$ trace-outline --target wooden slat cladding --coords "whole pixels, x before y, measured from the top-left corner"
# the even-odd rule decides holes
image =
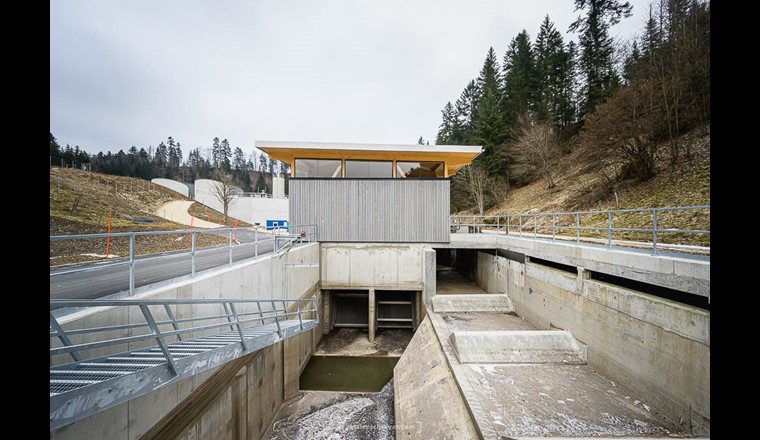
[[[290,224],[295,225],[317,224],[320,242],[394,242],[417,243],[449,243],[449,180],[442,179],[291,179],[289,183]]]

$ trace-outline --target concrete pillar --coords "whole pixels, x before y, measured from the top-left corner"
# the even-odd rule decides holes
[[[299,337],[291,337],[283,341],[283,399],[287,400],[297,396],[299,392],[300,384],[299,385],[300,373],[299,344]]]
[[[582,295],[583,291],[584,281],[590,279],[591,273],[592,272],[582,267],[577,267],[578,274],[576,284],[576,295]]]
[[[375,338],[376,324],[376,312],[375,289],[370,287],[368,298],[368,317],[369,329],[368,334],[369,342],[373,343]]]
[[[436,294],[436,250],[427,248],[423,250],[423,281],[424,289],[422,297],[425,305],[432,308],[432,299]]]
[[[423,303],[423,295],[422,291],[416,291],[413,298],[414,303],[413,306],[413,331],[417,332],[416,331],[419,326],[424,318],[426,314],[426,309]]]

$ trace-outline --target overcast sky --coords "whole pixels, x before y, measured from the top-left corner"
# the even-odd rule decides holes
[[[421,136],[433,143],[441,120],[441,110],[448,100],[454,102],[469,81],[477,77],[489,47],[493,46],[501,62],[510,40],[525,28],[534,42],[541,22],[547,13],[567,41],[578,37],[566,31],[577,15],[573,0],[376,0],[372,1],[282,0],[50,0],[50,130],[61,145],[79,146],[89,153],[154,146],[170,136],[181,143],[184,157],[195,147],[210,148],[213,137],[227,138],[232,146],[251,153],[255,140],[350,142],[412,144]],[[613,28],[611,34],[626,41],[642,31],[649,1],[631,0],[634,15]]]

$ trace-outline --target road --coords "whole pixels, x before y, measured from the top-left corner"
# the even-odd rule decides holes
[[[50,270],[50,299],[94,299],[129,290],[129,263],[118,264],[115,260],[91,263]],[[135,262],[135,288],[192,274],[191,273],[191,256],[189,252],[166,255],[160,257],[152,256],[138,257]],[[229,264],[229,247],[196,250],[196,272],[223,265]],[[255,257],[256,252],[255,245],[251,242],[232,247],[233,262]],[[273,241],[266,241],[258,244],[258,255],[270,254],[273,249]]]

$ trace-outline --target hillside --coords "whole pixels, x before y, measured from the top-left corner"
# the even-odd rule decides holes
[[[692,160],[682,160],[673,167],[668,167],[667,157],[659,157],[657,165],[658,174],[647,182],[627,181],[619,182],[615,188],[601,182],[602,176],[594,171],[593,162],[583,158],[583,147],[577,147],[570,153],[561,158],[560,166],[555,175],[556,187],[549,190],[543,178],[523,187],[511,189],[502,203],[487,210],[485,214],[494,215],[628,209],[710,205],[710,128],[709,124],[680,137],[679,142],[691,144]],[[710,230],[709,210],[696,211],[673,211],[658,219],[658,228],[699,229]],[[651,214],[616,216],[614,227],[651,227]],[[704,245],[709,245],[709,236],[686,236],[684,243]],[[596,225],[606,225],[606,216],[597,220]],[[548,216],[544,224],[551,224]],[[626,234],[634,239],[633,234]]]
[[[501,204],[485,211],[489,215],[540,213],[710,205],[710,129],[709,124],[682,137],[679,142],[690,144],[693,152],[691,160],[683,160],[671,168],[664,158],[660,158],[657,176],[645,182],[619,182],[614,189],[608,185],[594,185],[602,178],[593,168],[593,161],[584,158],[580,146],[561,158],[560,166],[555,175],[556,187],[548,190],[542,178],[524,187],[510,189]],[[169,201],[189,199],[173,191],[154,185],[145,180],[53,167],[50,171],[50,235],[67,235],[107,233],[109,213],[112,219],[111,232],[124,232],[179,229],[188,229],[154,215],[157,209]],[[51,242],[51,265],[105,259],[106,239]],[[710,210],[668,212],[658,216],[658,228],[666,228],[710,230]],[[142,237],[137,241],[137,254],[143,254],[188,249],[189,234],[179,234]],[[614,217],[614,227],[651,228],[651,213],[638,214],[619,214]],[[127,238],[114,238],[109,245],[109,257],[129,255],[129,244]],[[224,215],[196,202],[189,211],[197,217],[216,221]],[[225,238],[210,234],[198,235],[197,247],[227,243]],[[709,235],[675,237],[679,243],[709,246]],[[583,226],[606,227],[607,217],[603,215],[584,218]],[[650,236],[633,233],[621,233],[614,238],[650,240]],[[551,217],[538,218],[537,225],[551,225]],[[547,228],[538,233],[551,233]],[[586,235],[602,237],[601,233]],[[240,222],[239,227],[251,226]]]
[[[126,232],[163,231],[173,229],[187,229],[187,226],[174,224],[154,214],[165,203],[175,200],[192,200],[161,186],[151,184],[147,180],[101,174],[74,169],[51,167],[50,172],[50,235],[104,234],[108,231],[109,214],[111,218],[111,232]],[[108,244],[105,239],[51,241],[50,252],[50,266],[79,262],[105,259],[106,247],[110,258],[129,255],[129,238],[113,238]],[[136,242],[136,251],[138,255],[187,249],[190,241],[189,234],[159,235],[139,238]],[[210,234],[202,234],[197,237],[197,247],[226,243],[226,238]],[[222,214],[196,202],[191,208],[191,212],[222,218]]]

